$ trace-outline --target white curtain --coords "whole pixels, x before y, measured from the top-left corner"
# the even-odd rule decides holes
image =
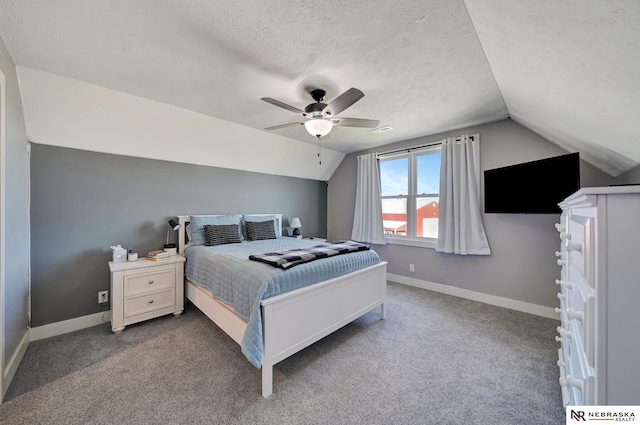
[[[382,216],[381,189],[379,172],[378,155],[374,153],[358,156],[356,197],[355,204],[353,228],[351,238],[356,241],[377,244],[386,244],[383,225]]]
[[[476,164],[478,150],[474,148],[474,143],[467,135],[463,135],[459,141],[451,138],[444,140],[442,144],[440,186],[439,221],[436,251],[464,255],[470,254],[481,255],[491,255],[488,242],[481,219],[479,200]]]

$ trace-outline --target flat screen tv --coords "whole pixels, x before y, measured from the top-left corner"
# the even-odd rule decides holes
[[[580,188],[579,153],[573,153],[565,155],[514,165],[484,171],[484,181],[485,213],[534,214],[559,214],[561,211],[557,204]]]

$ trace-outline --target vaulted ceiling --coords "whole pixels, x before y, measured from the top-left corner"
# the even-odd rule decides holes
[[[368,128],[335,126],[323,146],[344,153],[503,119],[508,117],[571,152],[580,151],[581,157],[614,177],[640,163],[640,85],[640,2],[633,0],[411,0],[295,1],[229,0],[207,1],[183,0],[1,0],[0,5],[0,35],[16,64],[175,106],[265,132],[263,128],[307,119],[261,100],[267,96],[301,109],[313,102],[308,89],[319,88],[326,90],[325,104],[353,86],[366,95],[338,116],[379,120],[379,127],[392,126],[392,131],[377,133]],[[317,143],[301,125],[268,131],[302,143]]]

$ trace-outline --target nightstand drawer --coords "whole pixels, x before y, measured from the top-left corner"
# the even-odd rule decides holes
[[[175,277],[175,270],[171,268],[163,271],[157,271],[134,275],[129,275],[125,276],[124,293],[125,297],[142,294],[149,292],[153,292],[163,289],[174,288],[176,280]]]
[[[175,289],[171,288],[170,290],[143,295],[125,298],[124,303],[124,317],[129,317],[173,306],[175,305]]]

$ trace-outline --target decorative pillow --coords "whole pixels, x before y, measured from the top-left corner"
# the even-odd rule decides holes
[[[278,238],[282,237],[282,233],[279,227],[279,221],[277,216],[273,214],[266,215],[250,214],[243,214],[243,222],[245,223],[249,221],[254,222],[262,222],[271,221],[273,222],[275,237]],[[242,232],[245,239],[248,239],[246,228],[246,224]]]
[[[253,241],[269,239],[276,239],[273,221],[255,222],[249,221],[245,222],[245,223],[247,231],[247,238],[249,241]]]
[[[234,243],[242,243],[239,234],[239,224],[231,224],[229,225],[205,225],[203,226],[205,237],[205,242],[207,246],[211,246]]]
[[[206,241],[204,231],[204,225],[228,225],[235,224],[240,225],[241,219],[241,215],[237,214],[233,214],[229,215],[194,215],[190,216],[190,224],[191,238],[193,245],[205,245]],[[242,238],[242,234],[240,232],[238,237]]]

